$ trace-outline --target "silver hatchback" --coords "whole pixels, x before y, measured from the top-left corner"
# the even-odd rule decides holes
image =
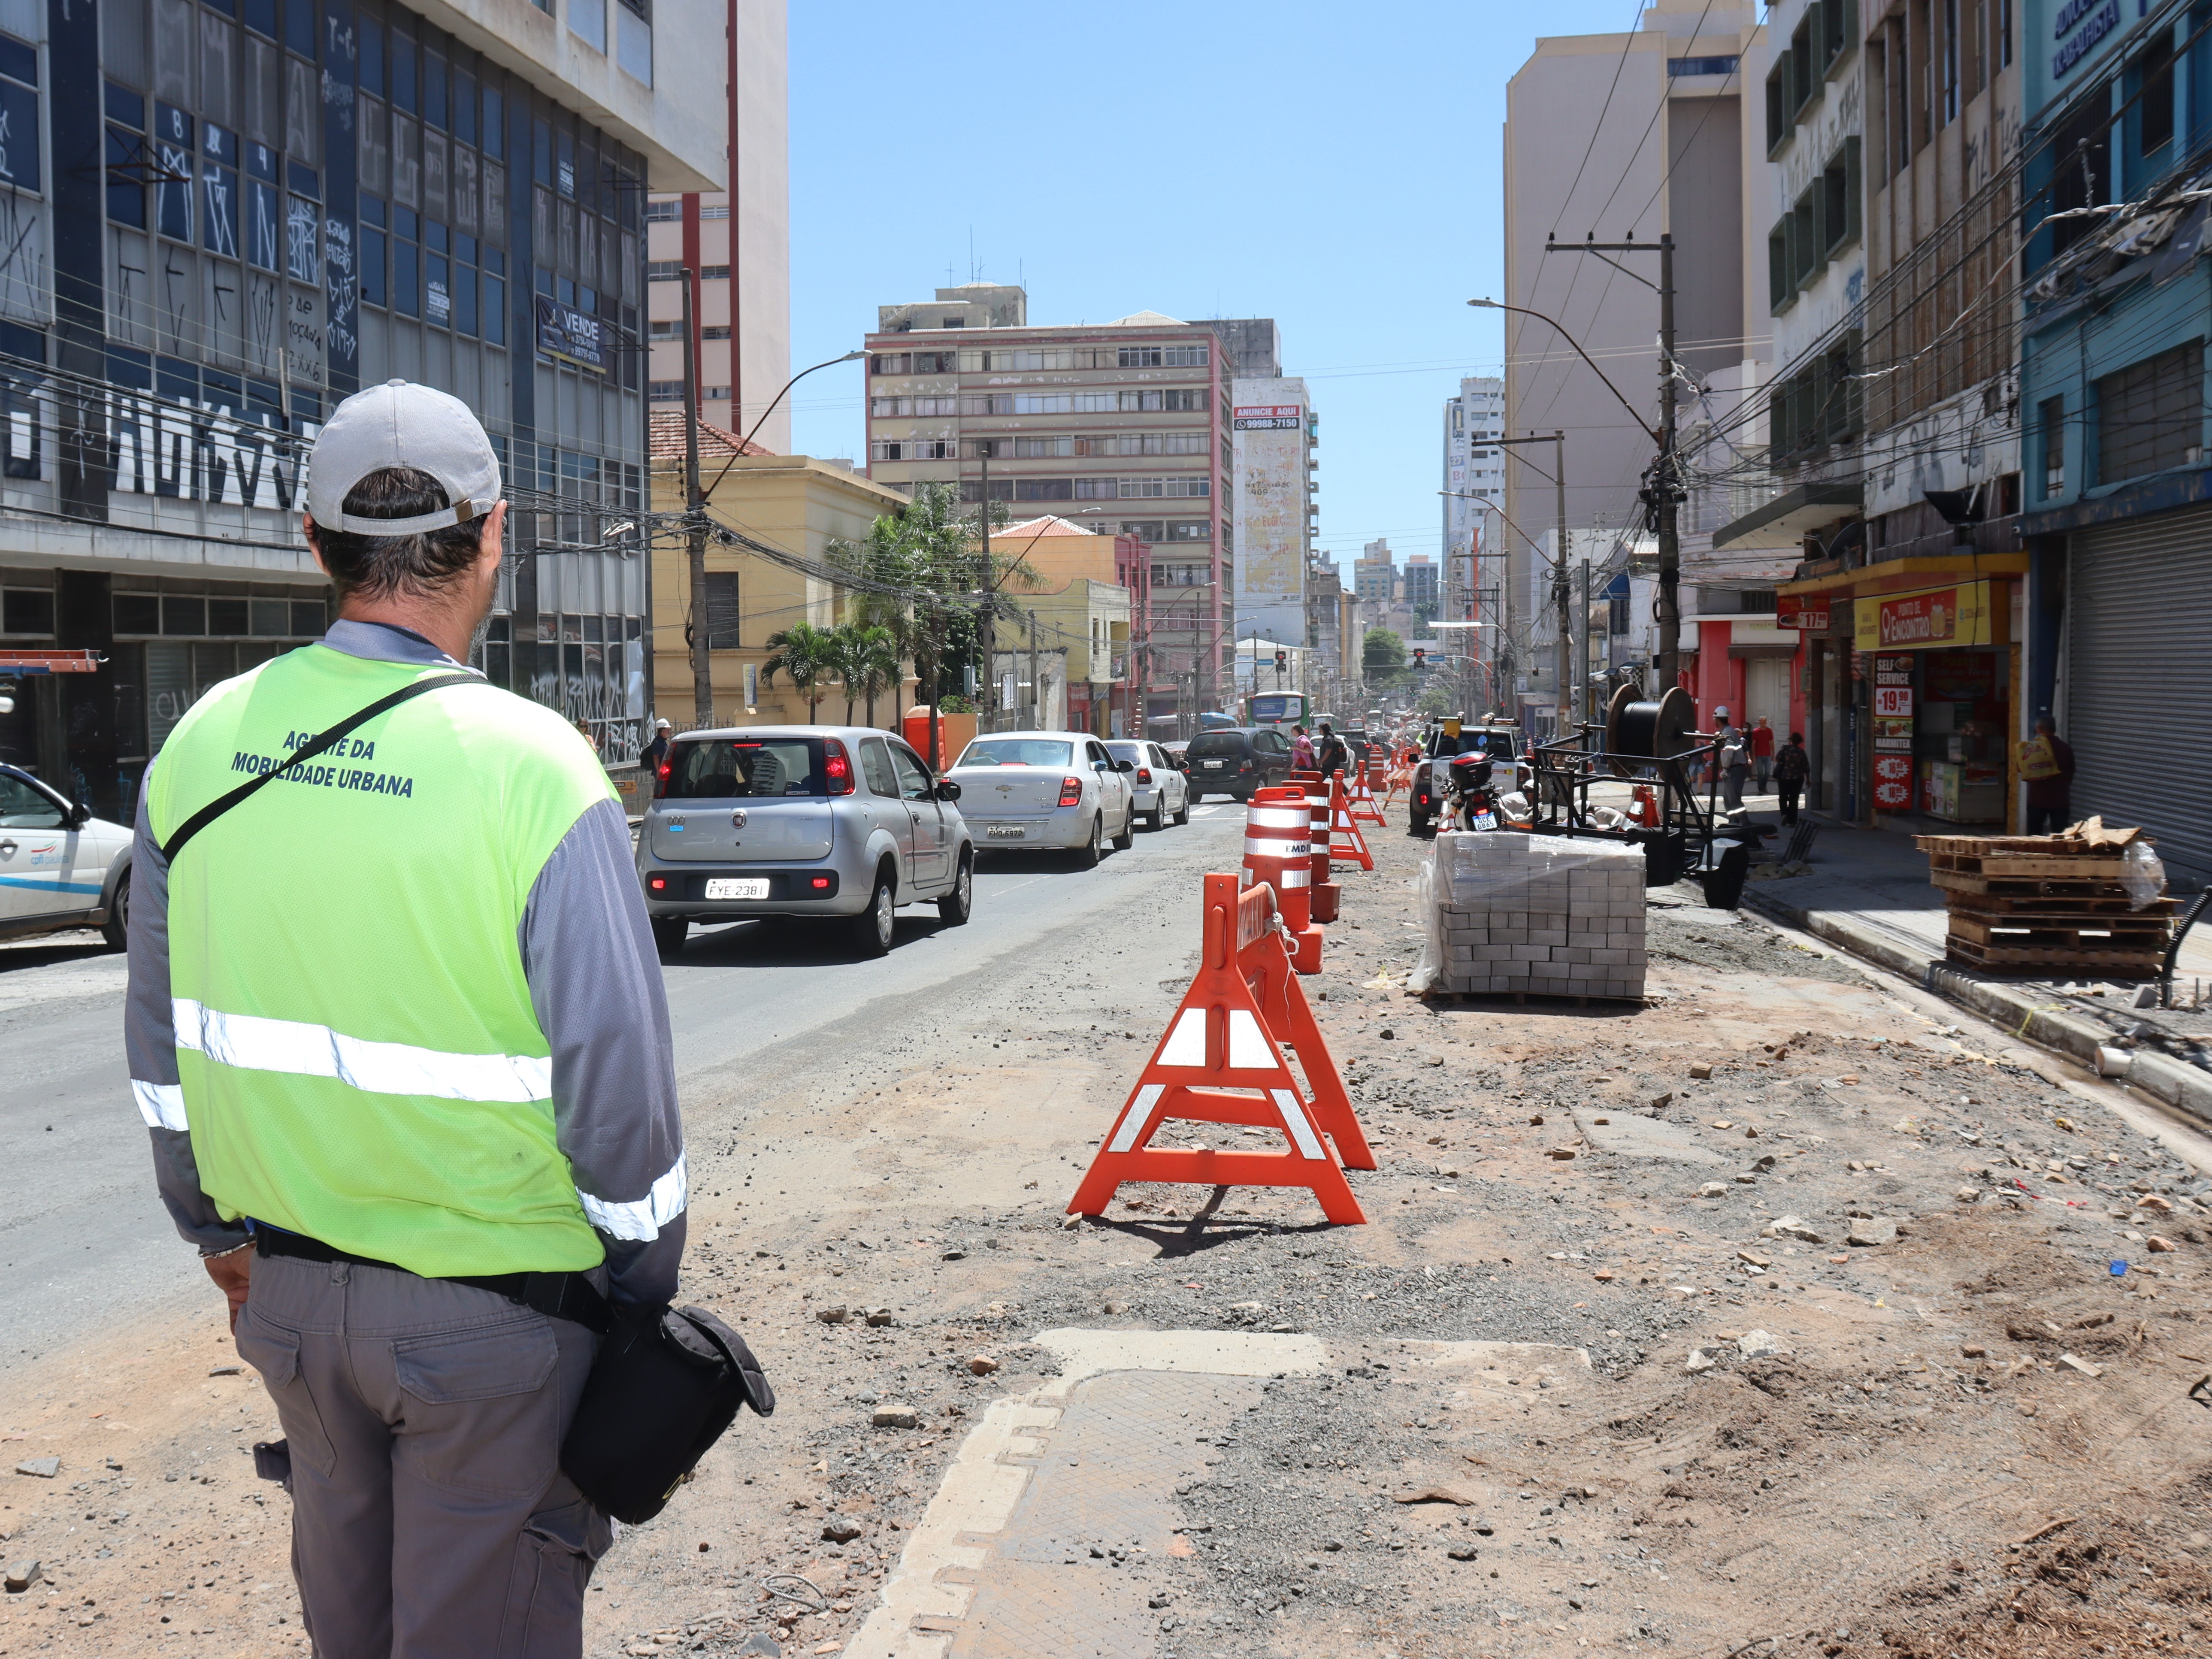
[[[665,952],[681,949],[692,921],[714,922],[770,916],[817,918],[844,929],[859,955],[880,957],[890,949],[896,908],[933,901],[948,925],[965,924],[972,908],[974,852],[968,828],[957,805],[959,785],[937,777],[901,738],[878,729],[803,726],[694,731],[676,738],[659,767],[637,846],[637,866],[656,942]]]

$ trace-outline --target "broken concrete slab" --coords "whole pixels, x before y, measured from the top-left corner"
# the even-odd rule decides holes
[[[1658,1159],[1692,1164],[1718,1165],[1724,1161],[1721,1156],[1700,1145],[1689,1129],[1662,1120],[1613,1113],[1594,1107],[1571,1108],[1572,1118],[1592,1150],[1627,1157]]]

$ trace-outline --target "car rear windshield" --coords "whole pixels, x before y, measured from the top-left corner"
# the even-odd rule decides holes
[[[1072,764],[1072,744],[1066,741],[1036,738],[1005,738],[975,741],[963,754],[957,764],[963,767],[1006,766],[1013,765],[1063,769]]]
[[[1245,752],[1246,738],[1241,732],[1216,732],[1201,734],[1190,741],[1187,754],[1194,757],[1214,756],[1241,756]]]
[[[681,742],[675,745],[665,796],[676,799],[718,799],[826,795],[823,742],[817,738],[769,738],[759,739],[707,739]]]
[[[1127,760],[1141,764],[1148,763],[1144,744],[1133,741],[1114,741],[1107,744],[1108,751],[1117,760]]]

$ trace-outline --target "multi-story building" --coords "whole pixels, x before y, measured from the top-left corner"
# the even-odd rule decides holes
[[[493,679],[584,720],[611,763],[633,758],[646,709],[646,431],[641,333],[645,191],[721,185],[724,59],[675,10],[661,26],[627,0],[574,0],[562,8],[429,0],[407,6],[339,0],[134,0],[48,8],[15,2],[0,10],[0,83],[9,139],[0,156],[0,368],[9,406],[0,561],[0,683],[13,652],[75,653],[81,672],[31,679],[0,725],[0,755],[32,765],[104,815],[128,822],[145,765],[204,687],[323,630],[328,587],[298,534],[306,454],[329,408],[362,385],[404,376],[452,391],[480,413],[501,456],[513,514],[496,613],[480,660]]]
[[[1437,613],[1441,568],[1426,554],[1409,555],[1402,573],[1404,604],[1416,613],[1425,613],[1432,620]]]
[[[2077,758],[2070,801],[2074,814],[2148,829],[2169,870],[2192,884],[2212,880],[2212,830],[2176,780],[2198,776],[2212,750],[2203,723],[2185,712],[2203,703],[2212,608],[2204,551],[2212,537],[2212,469],[2209,469],[2204,342],[2212,333],[2212,269],[2206,265],[2202,178],[2212,143],[2212,49],[2203,12],[2166,0],[2111,14],[2031,0],[2021,9],[2026,62],[2021,107],[2039,112],[2023,137],[2019,221],[2033,230],[2025,246],[2019,407],[2025,417],[2023,531],[2031,564],[2008,613],[1990,582],[1991,640],[2012,641],[2011,737],[2026,736],[2037,715],[2051,714]],[[2144,744],[2145,711],[2172,709],[2154,746]]]
[[[1358,599],[1376,614],[1396,601],[1398,577],[1395,562],[1386,538],[1366,544],[1354,564],[1354,592]]]
[[[1773,497],[1713,538],[1720,552],[1795,543],[1801,563],[1776,590],[1786,636],[1800,647],[1790,675],[1812,760],[1810,804],[1849,820],[1912,828],[1923,814],[1948,822],[2005,823],[2008,737],[2025,716],[2007,643],[2028,558],[2021,545],[2020,380],[2016,362],[2022,54],[2048,64],[2010,0],[1899,0],[1863,10],[1856,48],[1848,41],[1849,11],[1802,8],[1783,62],[1781,26],[1774,29],[1777,157],[1805,147],[1821,185],[1770,234],[1770,249],[1785,263],[1771,291],[1787,316],[1842,275],[1846,304],[1832,317],[1816,310],[1778,366],[1767,421]],[[1849,124],[1856,118],[1862,204],[1853,199]],[[1864,292],[1853,296],[1848,281],[1863,258]]]
[[[1505,302],[1522,309],[1505,315],[1505,433],[1565,433],[1563,476],[1548,445],[1518,446],[1506,468],[1500,610],[1512,617],[1515,711],[1540,725],[1559,703],[1550,576],[1539,550],[1548,529],[1633,535],[1645,512],[1638,493],[1652,463],[1658,410],[1658,238],[1671,234],[1678,362],[1685,422],[1696,419],[1705,400],[1725,409],[1761,383],[1770,350],[1762,245],[1755,261],[1747,227],[1765,225],[1756,164],[1764,153],[1751,116],[1758,96],[1744,70],[1761,36],[1753,6],[1659,0],[1630,33],[1543,38],[1509,84],[1505,152]],[[1547,247],[1591,240],[1647,244],[1652,251],[1593,254]],[[1554,477],[1565,476],[1566,525],[1559,526]],[[1575,349],[1604,366],[1603,379]]]
[[[1504,434],[1504,383],[1501,377],[1462,378],[1457,394],[1443,402],[1441,514],[1444,571],[1439,616],[1455,620],[1474,619],[1476,592],[1486,584],[1480,579],[1478,549],[1485,510],[1504,504],[1505,484],[1505,451],[1495,441]]]
[[[1855,16],[1848,6],[1820,0],[1780,0],[1746,63],[1746,80],[1764,88],[1752,173],[1757,211],[1746,231],[1764,246],[1776,373],[1768,393],[1704,398],[1683,438],[1692,489],[1684,513],[1680,589],[1686,677],[1705,721],[1723,705],[1741,724],[1765,719],[1778,731],[1801,728],[1806,703],[1793,667],[1798,635],[1777,622],[1775,584],[1790,577],[1808,546],[1825,546],[1859,515],[1858,386],[1830,362],[1834,352],[1856,362],[1868,278],[1863,231],[1864,62]]]
[[[786,0],[727,0],[729,188],[720,191],[652,196],[647,203],[648,391],[653,403],[677,406],[684,398],[683,272],[692,271],[692,322],[702,419],[744,434],[772,453],[789,450],[790,407],[775,401],[789,374],[789,246]]]
[[[1249,378],[1241,375],[1232,382],[1232,442],[1238,555],[1235,562],[1237,630],[1303,646],[1306,635],[1304,580],[1312,532],[1313,452],[1318,431],[1304,379],[1294,377]]]
[[[1102,325],[1049,326],[1028,323],[1026,294],[1018,287],[973,284],[939,290],[935,301],[880,307],[878,330],[867,337],[869,474],[906,492],[922,482],[953,483],[970,504],[989,498],[1136,538],[1150,550],[1152,598],[1144,651],[1149,730],[1187,730],[1225,686],[1235,568],[1231,364],[1212,328],[1146,311]]]

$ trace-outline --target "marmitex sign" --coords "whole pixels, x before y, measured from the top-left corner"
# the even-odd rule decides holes
[[[1303,408],[1297,405],[1236,406],[1233,410],[1233,430],[1297,430],[1303,426]]]
[[[1805,631],[1826,632],[1832,624],[1828,595],[1782,595],[1778,597],[1776,622],[1778,627]]]
[[[1981,581],[1904,593],[1863,598],[1855,608],[1856,644],[1860,650],[1910,650],[1990,644],[1989,583]]]

